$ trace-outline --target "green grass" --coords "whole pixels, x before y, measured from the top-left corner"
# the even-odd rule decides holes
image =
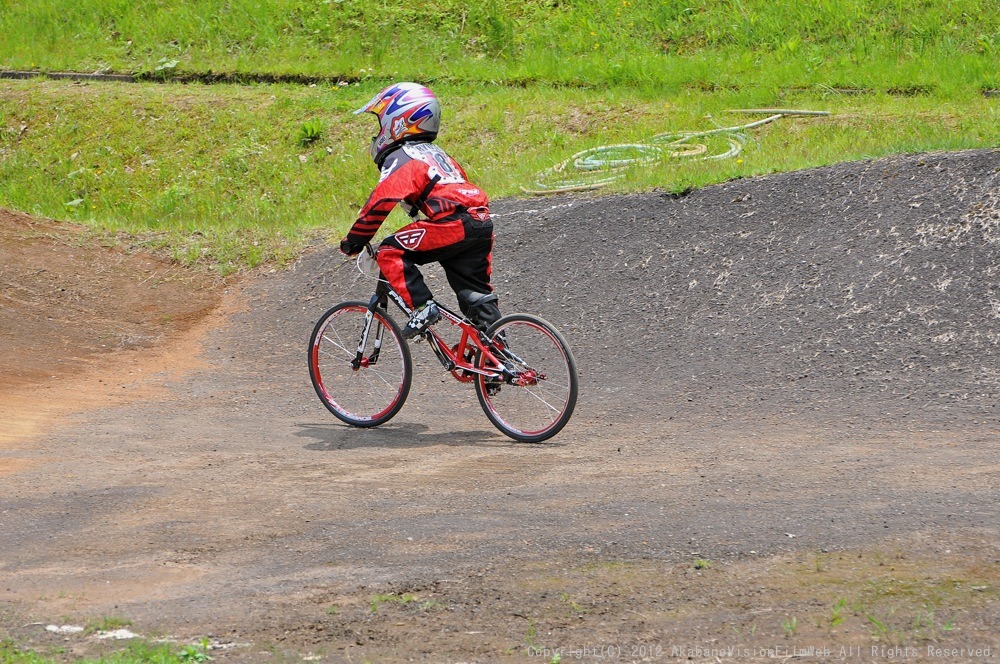
[[[369,607],[372,613],[376,613],[381,605],[385,604],[402,606],[415,605],[418,609],[422,611],[441,608],[441,604],[435,600],[420,600],[419,597],[411,593],[385,593],[372,596],[369,601]]]
[[[377,594],[372,597],[369,605],[372,613],[378,612],[379,606],[386,603],[404,605],[418,601],[416,596],[410,593],[397,594],[395,593],[390,593],[386,594]]]
[[[208,653],[206,640],[197,646],[192,645],[182,646],[166,644],[151,644],[141,640],[132,642],[123,649],[96,657],[74,658],[76,664],[189,664],[193,662],[207,662],[213,659]],[[53,664],[66,659],[62,656],[48,656],[17,645],[11,640],[0,641],[0,664]]]
[[[32,651],[27,649],[22,649],[15,645],[13,641],[7,640],[0,640],[0,664],[46,664],[55,660],[43,657]]]
[[[319,87],[96,83],[6,81],[0,89],[0,205],[47,217],[80,222],[113,240],[144,248],[167,251],[181,263],[215,265],[223,273],[264,263],[281,263],[294,256],[308,237],[318,232],[334,237],[345,231],[378,177],[365,149],[375,120],[351,115],[381,84]],[[581,150],[603,144],[644,141],[661,132],[710,129],[717,124],[743,123],[747,118],[727,113],[727,109],[775,105],[830,110],[828,118],[786,118],[751,131],[751,139],[738,159],[715,161],[670,161],[629,171],[609,191],[661,189],[679,191],[735,178],[905,152],[988,147],[1000,145],[1000,119],[995,101],[973,94],[944,99],[936,96],[848,95],[785,90],[689,91],[668,95],[620,87],[597,94],[589,90],[543,86],[519,88],[474,84],[440,84],[435,88],[445,107],[441,144],[466,165],[471,177],[495,198],[520,194],[537,172]],[[400,224],[403,215],[394,213],[385,228]]]
[[[94,621],[87,625],[84,633],[91,634],[99,632],[109,632],[129,627],[132,624],[130,620],[114,616],[107,616]]]
[[[539,172],[585,149],[607,144],[647,142],[655,134],[748,122],[726,109],[775,106],[832,111],[830,118],[787,118],[754,130],[739,158],[718,161],[670,160],[625,172],[607,191],[686,190],[730,179],[897,153],[1000,146],[997,102],[981,91],[998,87],[1000,15],[987,0],[829,0],[819,3],[766,0],[608,0],[600,3],[571,0],[441,0],[436,3],[371,3],[360,0],[208,0],[132,3],[121,0],[17,0],[0,5],[0,68],[136,72],[165,77],[224,72],[348,78],[356,83],[226,85],[75,83],[41,80],[0,82],[0,206],[85,224],[105,240],[168,253],[181,263],[213,266],[222,273],[289,261],[317,232],[335,238],[347,228],[378,177],[365,152],[375,120],[350,114],[390,79],[430,80],[445,107],[441,142],[494,198],[521,194]],[[403,220],[398,213],[385,226],[390,230]]]
[[[364,0],[207,0],[135,3],[122,0],[13,0],[0,9],[0,67],[28,69],[181,73],[188,72],[257,72],[330,76],[532,82],[598,86],[627,85],[673,90],[685,85],[724,87],[762,85],[870,87],[876,89],[923,87],[947,89],[997,87],[1000,20],[992,0],[832,0],[810,3],[787,0],[611,0],[596,2],[541,0],[439,0],[433,3],[371,2]]]

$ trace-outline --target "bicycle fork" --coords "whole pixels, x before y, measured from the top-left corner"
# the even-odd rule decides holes
[[[371,331],[375,308],[380,305],[382,298],[377,293],[372,298],[368,307],[355,357],[351,362],[352,368],[356,371],[362,368],[366,368],[377,363],[385,333],[385,329],[380,321],[377,325],[375,331],[375,339],[372,352],[366,359],[364,353]]]

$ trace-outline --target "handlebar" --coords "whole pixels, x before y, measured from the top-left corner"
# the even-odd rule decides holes
[[[364,249],[356,255],[355,260],[357,270],[363,275],[369,278],[379,279],[380,269],[375,259],[376,252],[371,243],[366,243]]]

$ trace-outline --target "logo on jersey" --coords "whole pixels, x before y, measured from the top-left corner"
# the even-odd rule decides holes
[[[397,232],[394,236],[397,240],[405,249],[414,250],[419,246],[426,233],[426,229],[412,229],[404,231]]]

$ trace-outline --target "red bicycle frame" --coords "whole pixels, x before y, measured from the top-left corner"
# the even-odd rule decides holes
[[[513,360],[519,359],[506,348],[502,340],[491,340],[467,318],[460,316],[438,302],[442,318],[461,330],[459,342],[451,346],[432,326],[420,335],[426,338],[430,347],[443,366],[460,382],[473,382],[479,374],[486,379],[500,381],[519,386],[532,386],[545,379],[545,375],[530,369],[520,371],[509,367],[498,355],[507,355]],[[384,282],[380,283],[369,305],[370,312],[379,306],[385,306],[390,298],[408,318],[413,313],[401,297]],[[359,348],[364,348],[373,315],[369,314]],[[475,366],[478,356],[481,366]]]

